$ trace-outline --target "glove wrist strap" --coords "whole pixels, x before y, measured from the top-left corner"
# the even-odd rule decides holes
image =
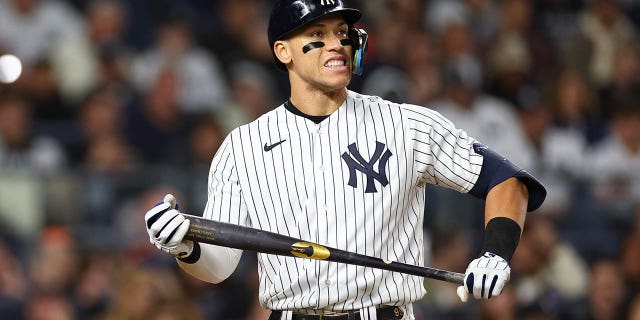
[[[514,220],[504,217],[497,217],[492,219],[488,222],[484,232],[484,238],[482,250],[481,252],[491,252],[503,258],[509,263],[518,245],[521,233],[521,228]]]
[[[191,252],[188,256],[182,257],[177,257],[177,259],[184,263],[191,264],[195,263],[199,260],[201,253],[201,251],[199,243],[194,241],[193,244],[193,248]]]

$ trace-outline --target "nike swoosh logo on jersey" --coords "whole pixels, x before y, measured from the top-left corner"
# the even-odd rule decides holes
[[[269,146],[266,142],[264,145],[264,151],[267,152],[271,151],[274,148],[288,140],[285,139],[285,140],[280,141],[270,145]]]

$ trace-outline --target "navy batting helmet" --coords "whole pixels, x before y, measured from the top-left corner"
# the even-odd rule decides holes
[[[359,10],[351,8],[346,8],[341,0],[278,0],[274,5],[271,12],[268,28],[268,39],[276,63],[281,69],[286,69],[284,65],[275,57],[273,46],[277,40],[281,40],[306,24],[331,13],[338,12],[343,16],[347,24],[351,26],[360,19],[362,15]]]

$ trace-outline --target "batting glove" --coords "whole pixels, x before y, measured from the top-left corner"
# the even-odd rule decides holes
[[[510,278],[510,268],[507,261],[501,257],[495,254],[486,251],[482,256],[472,261],[468,266],[465,273],[464,281],[464,285],[458,288],[457,293],[462,301],[466,302],[470,293],[477,299],[488,299],[499,295],[507,282]]]
[[[189,229],[190,223],[177,209],[178,207],[175,197],[168,193],[164,198],[163,202],[159,203],[145,214],[146,227],[150,238],[150,242],[162,251],[169,253],[179,258],[183,258],[189,256],[193,250],[194,246],[193,241],[183,239]]]

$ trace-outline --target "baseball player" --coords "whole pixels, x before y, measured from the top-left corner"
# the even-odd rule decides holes
[[[291,99],[257,119],[230,132],[212,160],[208,183],[208,200],[202,217],[274,232],[353,252],[414,265],[423,265],[423,233],[424,185],[431,183],[486,199],[485,228],[482,255],[470,263],[465,273],[465,285],[457,290],[464,300],[468,294],[480,300],[499,295],[510,275],[509,261],[518,244],[526,213],[539,207],[546,196],[546,190],[534,177],[472,138],[438,113],[425,107],[393,103],[374,96],[363,95],[346,89],[353,73],[360,74],[367,45],[367,33],[353,26],[362,17],[359,10],[345,7],[341,0],[279,0],[274,4],[270,17],[268,35],[275,63],[290,75]],[[263,307],[273,310],[269,319],[414,319],[412,303],[426,294],[421,277],[346,264],[265,254],[258,254],[259,282],[259,301]],[[160,249],[176,256],[178,265],[188,273],[202,280],[215,283],[222,281],[234,271],[242,254],[240,250],[182,240],[190,224],[179,212],[173,197],[167,196],[164,202],[148,211],[145,218],[151,242]]]

